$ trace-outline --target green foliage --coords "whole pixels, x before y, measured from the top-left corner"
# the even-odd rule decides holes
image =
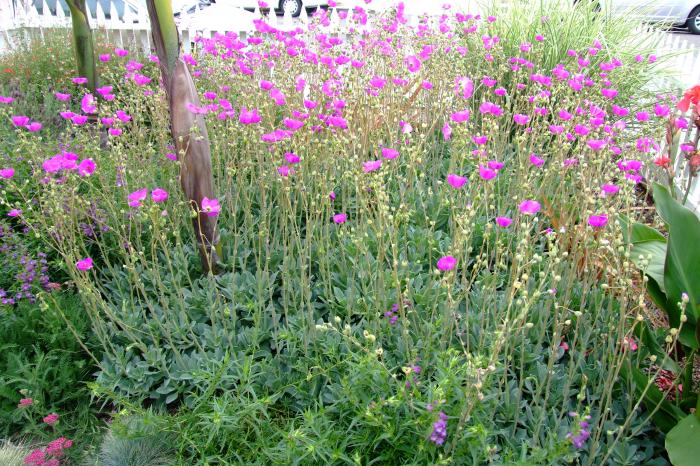
[[[17,444],[4,441],[0,441],[0,464],[4,466],[24,466],[24,459],[30,452],[29,448],[21,444]]]
[[[681,420],[668,434],[666,438],[666,447],[671,461],[674,466],[691,466],[696,465],[700,456],[700,421],[697,415],[691,414]]]
[[[87,462],[91,466],[172,466],[174,462],[174,435],[160,431],[157,426],[148,423],[148,418],[126,417],[115,421],[103,439],[96,458]]]

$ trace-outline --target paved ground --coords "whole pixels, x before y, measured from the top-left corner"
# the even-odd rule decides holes
[[[690,41],[695,47],[700,48],[700,35],[695,35],[690,33],[686,30],[677,30],[671,33],[671,34],[680,36],[682,40]]]

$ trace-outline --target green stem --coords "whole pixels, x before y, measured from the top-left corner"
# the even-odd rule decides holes
[[[94,93],[97,85],[97,73],[96,69],[94,47],[91,29],[89,25],[88,16],[85,4],[85,0],[66,0],[68,6],[70,10],[72,23],[72,37],[78,73],[79,75],[88,79],[88,89]]]

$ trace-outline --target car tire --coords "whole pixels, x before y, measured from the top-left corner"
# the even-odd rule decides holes
[[[700,6],[693,9],[688,18],[686,25],[690,32],[696,35],[700,35]]]
[[[288,10],[292,17],[298,17],[301,13],[303,7],[302,0],[279,0],[279,9],[284,15]]]

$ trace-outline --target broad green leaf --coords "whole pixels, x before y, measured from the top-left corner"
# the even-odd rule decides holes
[[[655,424],[661,431],[666,432],[671,430],[685,414],[685,413],[676,406],[665,399],[663,394],[650,380],[645,374],[635,367],[630,367],[623,365],[621,369],[621,375],[629,380],[634,384],[636,393],[640,396],[648,386],[643,401],[644,405],[651,411],[659,407],[652,418]]]
[[[693,413],[682,419],[675,427],[668,432],[665,443],[669,458],[674,466],[695,466],[699,464],[700,460],[700,421]]]
[[[670,302],[660,288],[658,284],[653,278],[649,277],[647,284],[647,290],[654,304],[660,309],[666,312],[669,319],[669,323],[671,327],[680,328],[680,310],[675,304]],[[681,343],[693,349],[700,348],[699,343],[695,336],[695,324],[689,320],[683,323],[679,337]]]
[[[658,212],[666,222],[669,228],[668,250],[664,272],[664,283],[668,300],[673,304],[680,299],[682,293],[687,293],[689,297],[689,303],[686,312],[690,320],[695,320],[700,314],[700,221],[694,213],[673,199],[666,188],[655,182],[653,196]]]
[[[639,242],[633,242],[633,247],[631,253],[631,257],[635,264],[660,285],[661,291],[665,293],[665,289],[663,285],[664,281],[664,270],[667,251],[667,245],[665,239],[663,241],[655,240],[651,240]],[[642,258],[647,261],[647,265],[643,267],[641,265]]]

